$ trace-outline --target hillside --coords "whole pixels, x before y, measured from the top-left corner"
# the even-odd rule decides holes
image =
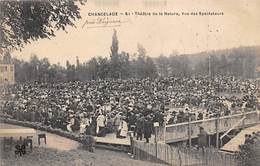
[[[217,50],[206,52],[202,52],[194,54],[187,54],[186,56],[189,58],[192,63],[192,65],[196,65],[197,64],[201,61],[207,59],[209,55],[219,57],[223,55],[227,56],[226,57],[250,55],[252,55],[256,57],[256,62],[257,66],[260,66],[260,46],[256,46],[244,47],[245,46],[241,47],[235,48],[221,50]]]

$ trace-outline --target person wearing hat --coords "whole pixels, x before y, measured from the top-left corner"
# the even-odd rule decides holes
[[[167,123],[168,124],[170,124],[168,125],[172,124],[176,123],[176,117],[177,119],[176,114],[178,113],[174,110],[173,112],[172,110],[171,116]]]

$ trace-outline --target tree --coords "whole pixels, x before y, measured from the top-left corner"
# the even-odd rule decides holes
[[[119,53],[120,70],[120,78],[126,78],[130,77],[131,71],[131,63],[129,57],[130,59],[129,53],[123,52],[122,51],[120,55]]]
[[[180,66],[178,58],[178,56],[172,55],[171,54],[168,58],[170,71],[169,72],[171,76],[179,76],[180,71],[178,70],[180,70]]]
[[[137,47],[138,57],[142,58],[146,56],[146,49],[139,43],[138,42]]]
[[[97,79],[98,67],[98,63],[96,58],[93,58],[88,62],[87,67],[88,76],[90,80],[94,80]]]
[[[156,63],[158,68],[158,72],[161,77],[167,77],[169,74],[169,70],[168,72],[169,66],[169,58],[161,54],[157,59],[156,57]]]
[[[32,55],[30,59],[30,62],[27,69],[29,71],[25,72],[30,74],[28,76],[29,80],[31,80],[32,82],[36,82],[34,81],[38,82],[41,76],[40,73],[40,61],[37,55],[33,54]]]
[[[227,60],[226,56],[222,54],[220,60],[220,74],[223,75],[227,75],[229,73],[228,68],[229,65]]]
[[[211,70],[211,74],[213,77],[218,75],[220,72],[220,61],[218,57],[213,54],[213,56],[212,54],[210,60],[211,66],[210,64]]]
[[[80,14],[79,8],[76,1],[70,0],[55,0],[33,1],[12,1],[4,0],[0,2],[0,44],[1,48],[6,49],[21,49],[25,44],[29,43],[33,40],[36,40],[42,38],[49,38],[55,36],[54,31],[62,29],[62,30],[66,31],[65,29],[66,25],[75,26],[73,22],[81,17]],[[86,0],[76,0],[83,5]]]
[[[112,44],[110,48],[111,52],[111,58],[116,58],[118,55],[118,48],[119,50],[118,42],[119,44],[117,37],[117,32],[114,28],[114,32],[112,38]]]
[[[38,74],[39,80],[38,78],[39,82],[48,82],[49,80],[49,76],[50,72],[49,74],[50,65],[49,60],[46,58],[44,58],[40,60],[39,69],[37,70],[39,70]]]
[[[115,29],[112,37],[112,44],[110,48],[111,51],[110,56],[110,71],[111,77],[116,79],[121,77],[122,73],[121,69],[122,67],[121,60],[120,62],[120,57],[118,51],[119,48],[118,43],[119,43],[117,37],[117,32]]]
[[[134,67],[136,72],[135,77],[142,78],[146,78],[148,77],[153,78],[157,76],[157,70],[156,66],[153,61],[153,59],[148,56],[146,56],[146,49],[140,44],[138,44],[137,47],[138,56],[136,60],[134,61],[133,62],[133,67]]]
[[[168,63],[169,63],[167,68],[168,68],[169,75],[177,77],[188,77],[192,75],[191,63],[189,57],[185,55],[170,55],[168,59]]]
[[[79,69],[80,68],[80,64],[78,56],[76,58],[76,69]]]
[[[109,62],[107,58],[98,57],[97,62],[98,63],[97,66],[98,64],[97,69],[97,77],[101,79],[104,79],[108,77],[109,69]]]
[[[78,80],[76,73],[76,69],[75,65],[71,65],[68,60],[67,62],[66,60],[66,73],[67,81],[74,81]]]
[[[15,81],[19,83],[25,83],[26,81],[30,81],[28,80],[27,79],[26,73],[27,74],[25,71],[25,62],[17,59],[13,59],[13,63],[15,67]]]
[[[243,77],[246,78],[253,78],[255,77],[256,65],[256,56],[254,55],[248,54],[250,55],[245,56],[244,58],[243,73]]]
[[[148,57],[146,58],[145,73],[145,77],[154,78],[156,78],[158,76],[157,71],[156,65],[154,63],[152,58]]]
[[[206,64],[208,64],[206,60],[202,61],[204,60],[202,60],[198,62],[195,66],[194,74],[197,76],[205,76],[209,74],[207,73],[208,71],[208,65]]]
[[[144,78],[145,76],[145,67],[144,69],[145,65],[146,52],[145,48],[142,45],[138,43],[137,46],[137,58],[134,64],[134,67],[136,72],[135,77]]]
[[[111,51],[110,56],[110,63],[111,61],[110,67],[111,77],[114,78],[119,78],[119,66],[120,68],[119,63],[118,49],[118,45],[117,32],[115,29],[112,37],[112,44],[110,48]]]

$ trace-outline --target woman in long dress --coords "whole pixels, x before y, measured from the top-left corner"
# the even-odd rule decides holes
[[[125,118],[124,117],[119,126],[119,132],[120,130],[119,134],[119,138],[126,138],[127,136],[128,130],[128,126]]]

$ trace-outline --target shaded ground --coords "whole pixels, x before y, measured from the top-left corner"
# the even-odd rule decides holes
[[[15,155],[13,151],[7,152],[1,155],[1,166],[37,166],[35,165],[42,166],[80,166],[147,166],[158,166],[161,164],[156,164],[154,163],[141,161],[119,156],[114,152],[109,151],[104,151],[104,153],[100,153],[100,151],[93,153],[83,150],[75,149],[77,150],[64,151],[56,150],[48,148],[40,147],[35,147],[31,153],[28,153],[22,156]]]
[[[59,135],[49,133],[42,131],[36,130],[36,134],[32,135],[33,137],[33,146],[38,146],[38,139],[37,135],[41,133],[45,133],[47,138],[47,143],[45,146],[43,139],[41,140],[41,144],[40,146],[48,147],[49,148],[53,148],[59,150],[68,150],[77,149],[80,145],[77,141],[71,140],[67,138],[59,136]],[[0,123],[0,129],[8,129],[21,128],[25,128],[27,127],[22,127],[20,126],[3,123]],[[20,139],[18,138],[13,138],[16,139]]]
[[[123,152],[113,151],[102,149],[95,149],[95,153],[91,153],[85,150],[81,150],[81,146],[78,142],[57,135],[44,132],[47,136],[47,145],[43,144],[43,140],[41,145],[38,147],[37,140],[37,134],[43,132],[37,130],[35,135],[33,137],[34,147],[31,153],[28,149],[26,154],[20,157],[20,156],[14,154],[15,148],[7,152],[3,152],[3,149],[0,149],[0,165],[3,166],[48,166],[52,166],[56,165],[61,166],[121,166],[132,166],[161,165],[159,164],[131,159],[127,154]],[[24,127],[2,123],[0,123],[0,129],[7,128],[24,128]]]

